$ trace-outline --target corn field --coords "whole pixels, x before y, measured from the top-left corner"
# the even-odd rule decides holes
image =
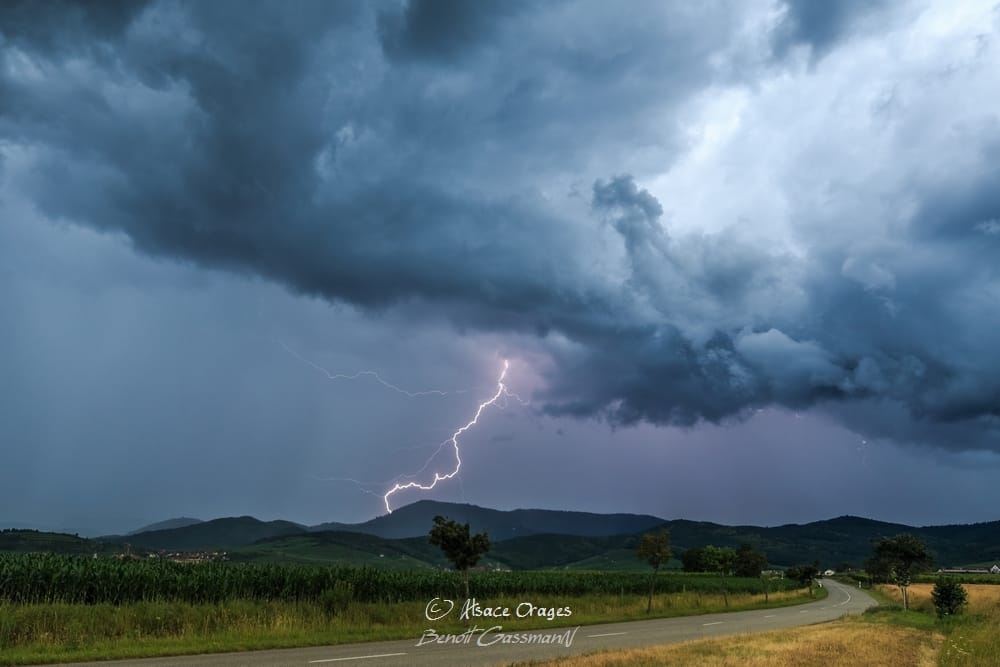
[[[284,601],[319,600],[325,591],[350,589],[353,599],[362,602],[398,602],[460,596],[461,582],[458,574],[448,571],[397,571],[355,567],[272,564],[240,564],[216,562],[185,564],[158,559],[126,560],[47,554],[0,554],[0,602],[25,603],[121,604],[144,601],[169,601],[195,603],[215,603],[231,600]],[[648,592],[649,574],[628,572],[521,571],[517,572],[474,572],[472,579],[472,594],[485,599],[529,594],[567,596],[594,595],[640,595]],[[765,584],[771,592],[794,588],[792,581],[744,579],[708,575],[662,574],[657,577],[656,592],[763,593]]]

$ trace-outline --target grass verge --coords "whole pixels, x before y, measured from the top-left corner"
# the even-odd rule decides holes
[[[757,634],[736,635],[717,639],[696,640],[665,646],[563,658],[545,662],[525,663],[541,667],[659,667],[663,665],[696,665],[700,667],[771,667],[775,665],[793,665],[801,667],[827,667],[831,665],[850,665],[854,667],[883,667],[887,665],[933,666],[944,636],[938,634],[929,634],[913,628],[894,627],[890,631],[853,619],[826,624]]]
[[[927,583],[920,583],[909,586],[910,612],[899,611],[901,598],[897,588],[887,586],[879,587],[878,591],[889,600],[893,606],[880,608],[871,615],[871,620],[878,623],[902,625],[925,629],[932,628],[945,636],[938,658],[938,664],[944,667],[994,667],[1000,664],[1000,634],[996,631],[1000,624],[1000,586],[993,584],[963,584],[969,595],[968,608],[960,615],[943,619],[936,619],[931,594],[934,585]]]
[[[804,666],[849,665],[863,667],[881,667],[885,665],[905,665],[953,667],[996,667],[1000,660],[1000,589],[998,585],[964,584],[969,596],[968,609],[960,615],[942,619],[936,617],[931,597],[932,583],[912,584],[909,590],[910,610],[902,610],[899,589],[893,586],[881,586],[869,591],[881,604],[859,616],[819,625],[766,633],[701,640],[636,650],[598,653],[527,664],[537,667],[648,667],[663,665],[694,665],[710,667],[789,665]]]

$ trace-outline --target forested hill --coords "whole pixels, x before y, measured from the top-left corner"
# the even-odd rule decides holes
[[[551,533],[582,536],[607,536],[640,532],[662,524],[664,520],[653,516],[629,514],[599,514],[582,512],[533,509],[520,509],[506,511],[480,507],[474,505],[422,500],[360,524],[326,523],[312,528],[317,531],[334,530],[364,533],[386,538],[400,538],[425,536],[435,516],[441,515],[462,523],[468,523],[474,532],[487,532],[496,541],[536,534]]]
[[[934,555],[936,567],[1000,561],[1000,522],[959,525],[915,527],[850,516],[808,523],[770,527],[725,525],[679,519],[665,520],[649,515],[583,513],[536,509],[504,511],[464,504],[422,501],[360,524],[325,524],[309,527],[287,521],[262,521],[250,516],[226,518],[94,540],[34,531],[8,531],[0,533],[0,551],[55,551],[83,553],[129,548],[140,550],[230,550],[235,559],[352,563],[392,567],[433,566],[441,563],[437,550],[427,546],[426,535],[436,514],[469,524],[473,532],[487,531],[494,545],[489,556],[495,564],[518,569],[556,567],[564,568],[617,569],[637,567],[634,550],[639,535],[661,525],[669,529],[675,556],[690,548],[708,545],[735,547],[747,542],[765,554],[771,564],[780,566],[817,561],[825,567],[861,566],[871,554],[872,541],[908,532],[925,541]]]

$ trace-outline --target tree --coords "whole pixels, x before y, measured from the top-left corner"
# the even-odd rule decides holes
[[[873,545],[873,557],[868,561],[866,568],[871,575],[879,580],[893,582],[899,587],[903,601],[904,610],[908,608],[908,588],[914,574],[927,569],[931,565],[932,559],[925,543],[911,534],[901,534],[894,537],[882,539]]]
[[[698,568],[696,571],[717,573],[723,575],[731,574],[733,569],[736,557],[736,553],[733,549],[725,547],[718,547],[711,545],[707,545],[700,550]]]
[[[737,552],[732,548],[708,545],[704,547],[687,549],[681,557],[684,571],[689,572],[708,572],[717,573],[725,577],[734,573],[737,561]],[[723,592],[726,606],[729,606],[728,591],[728,586],[723,580]]]
[[[685,572],[710,572],[724,575],[732,574],[735,564],[737,554],[733,549],[706,545],[705,547],[688,549],[681,556],[682,565]]]
[[[735,554],[734,575],[740,577],[750,577],[755,578],[760,577],[761,573],[767,566],[767,560],[763,553],[759,552],[751,544],[743,543],[738,549]]]
[[[868,576],[870,585],[876,583],[888,583],[892,581],[891,570],[891,566],[889,562],[877,558],[873,555],[865,563],[864,569]]]
[[[802,564],[787,568],[784,576],[797,582],[802,586],[810,588],[810,595],[812,592],[812,583],[814,580],[818,569],[816,564]]]
[[[637,548],[637,557],[648,563],[653,569],[651,576],[647,608],[647,613],[651,612],[651,607],[655,584],[655,578],[661,565],[670,560],[671,552],[669,532],[665,528],[661,528],[656,532],[651,532],[643,535]]]
[[[736,552],[733,548],[723,547],[721,548],[715,548],[714,560],[716,565],[716,569],[722,576],[729,576],[733,574],[736,561]]]
[[[968,601],[967,591],[959,582],[948,578],[939,578],[932,591],[932,598],[938,617],[942,618],[946,616],[959,614]]]
[[[462,572],[466,599],[469,597],[469,578],[468,569],[476,565],[482,556],[489,550],[491,546],[487,533],[481,533],[471,536],[469,524],[460,524],[443,516],[435,516],[434,524],[429,533],[429,543],[440,547],[448,559],[458,571]]]
[[[729,607],[728,587],[725,578],[733,573],[736,560],[736,551],[731,548],[719,548],[716,558],[719,570],[723,577],[723,591],[725,606]]]
[[[680,555],[684,572],[702,572],[706,571],[704,555],[704,549],[700,548],[689,548]]]

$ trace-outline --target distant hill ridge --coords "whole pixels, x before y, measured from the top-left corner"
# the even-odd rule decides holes
[[[618,567],[633,560],[636,536],[661,525],[669,529],[675,556],[690,548],[710,544],[735,547],[746,542],[764,551],[772,564],[787,565],[816,560],[831,567],[843,563],[860,565],[869,557],[873,540],[902,533],[911,533],[926,541],[940,566],[1000,561],[1000,522],[959,525],[916,527],[853,516],[845,516],[804,524],[787,524],[773,527],[735,526],[679,519],[665,520],[649,515],[590,513],[531,509],[504,511],[470,505],[423,500],[360,524],[327,523],[309,527],[286,521],[262,521],[250,516],[217,519],[183,526],[99,539],[151,550],[240,550],[245,558],[285,559],[321,562],[350,562],[358,557],[379,565],[395,555],[431,567],[441,562],[436,550],[426,548],[426,535],[436,514],[470,525],[472,532],[487,531],[494,545],[490,555],[497,563],[516,568],[607,566]]]
[[[130,532],[129,535],[135,535],[141,533],[150,532],[160,530],[167,530],[186,527],[194,524],[203,523],[203,521],[199,519],[184,517],[180,517],[158,522],[151,524]]]
[[[315,531],[337,530],[370,534],[385,538],[399,539],[426,535],[435,516],[442,515],[461,523],[470,523],[470,529],[476,532],[486,531],[494,541],[537,534],[549,533],[582,536],[604,536],[636,533],[664,523],[663,519],[648,515],[623,514],[600,514],[584,512],[534,509],[498,510],[466,504],[447,503],[429,500],[422,500],[398,509],[393,512],[359,524],[326,523],[310,528]]]
[[[108,542],[128,543],[133,546],[154,550],[191,550],[228,549],[253,543],[266,538],[284,535],[292,535],[307,532],[307,528],[299,524],[281,520],[264,522],[251,516],[243,516],[232,518],[222,518],[200,522],[176,528],[149,530],[122,536],[106,536],[97,539]]]

